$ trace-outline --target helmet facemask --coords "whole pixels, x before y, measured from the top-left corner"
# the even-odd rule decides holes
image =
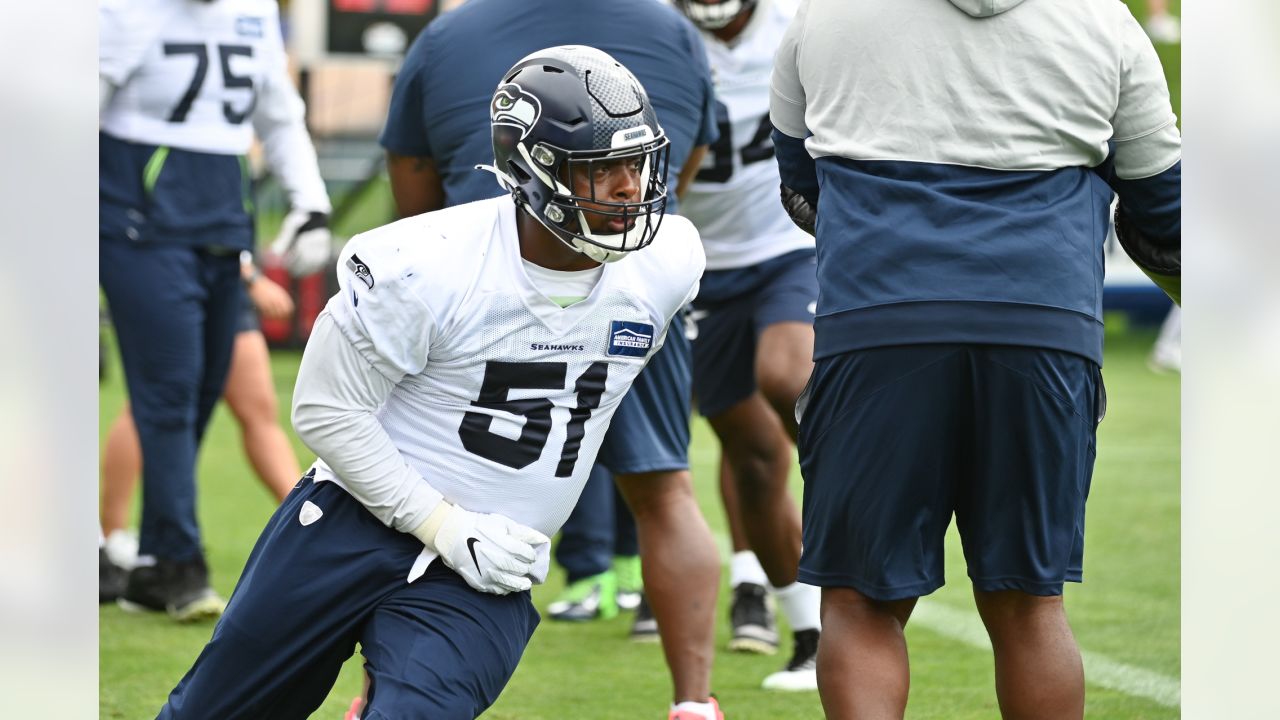
[[[665,211],[668,191],[666,181],[669,157],[669,141],[663,136],[654,137],[648,127],[640,129],[649,139],[641,144],[606,150],[572,151],[554,147],[545,142],[535,144],[531,150],[521,143],[516,150],[552,193],[541,208],[529,204],[530,212],[561,241],[599,262],[611,262],[630,252],[643,248],[653,241]],[[612,172],[606,166],[629,162],[639,163],[638,174],[639,198],[633,202],[597,196],[596,174]],[[591,215],[620,221],[622,228],[617,232],[591,230]],[[573,178],[584,178],[590,193],[578,194],[574,189]]]

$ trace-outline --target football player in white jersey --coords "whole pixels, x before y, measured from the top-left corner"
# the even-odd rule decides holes
[[[490,107],[496,174],[510,195],[412,217],[355,237],[338,258],[340,289],[317,320],[299,371],[293,410],[294,428],[319,459],[270,521],[208,646],[170,697],[159,717],[307,717],[324,700],[340,667],[360,642],[370,683],[364,717],[475,718],[493,702],[511,675],[539,619],[527,591],[548,572],[549,542],[576,503],[613,413],[636,376],[664,341],[670,321],[696,293],[705,258],[695,228],[681,217],[665,217],[667,141],[639,81],[605,52],[581,46],[560,46],[528,55],[501,78]],[[688,698],[708,711],[701,717],[722,718],[712,698]]]
[[[277,4],[271,0],[99,0],[100,153],[100,282],[110,307],[142,449],[144,476],[138,562],[119,601],[125,608],[166,611],[180,621],[218,616],[224,603],[210,588],[195,509],[195,458],[199,442],[226,377],[241,303],[239,255],[254,246],[253,201],[245,157],[256,134],[261,139],[269,166],[285,189],[292,208],[276,246],[293,274],[312,272],[326,265],[331,252],[326,222],[330,204],[303,118],[303,105],[287,73]]]
[[[715,83],[720,132],[683,200],[683,214],[698,227],[707,256],[707,271],[693,309],[698,334],[693,344],[693,378],[699,411],[708,419],[723,446],[722,491],[735,545],[731,571],[733,591],[731,649],[773,653],[778,639],[766,601],[765,580],[793,631],[794,650],[785,668],[764,679],[765,689],[817,690],[815,664],[819,626],[819,590],[796,581],[800,551],[800,517],[786,486],[792,464],[791,443],[796,436],[794,405],[812,369],[814,303],[817,299],[813,237],[797,228],[777,200],[779,181],[770,134],[768,99],[774,52],[796,9],[791,0],[677,0],[676,5],[702,30]]]

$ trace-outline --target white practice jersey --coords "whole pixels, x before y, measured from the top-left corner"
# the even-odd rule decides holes
[[[814,247],[814,238],[796,227],[782,207],[779,195],[779,175],[770,136],[769,109],[769,86],[775,51],[795,11],[795,0],[760,0],[749,22],[732,45],[727,45],[708,33],[703,34],[715,87],[720,138],[711,146],[695,179],[681,203],[681,213],[697,226],[705,248],[708,271],[747,267],[797,249]]]
[[[262,91],[285,72],[286,64],[277,5],[273,0],[219,0],[213,3],[196,0],[101,0],[100,74],[118,88],[102,116],[102,129],[120,139],[212,153],[240,155],[248,151],[253,139],[252,116],[256,104],[275,97]]]
[[[304,105],[288,73],[277,2],[273,0],[99,0],[99,73],[110,94],[101,112],[100,127],[106,134],[128,141],[214,154],[244,155],[251,147],[255,133],[262,142],[268,166],[284,187],[291,207],[326,212],[330,204],[304,120]]]
[[[339,290],[324,311],[377,371],[397,384],[376,417],[408,465],[449,502],[471,511],[498,513],[551,536],[560,528],[577,502],[613,414],[639,372],[662,344],[670,321],[695,294],[705,261],[695,228],[683,218],[666,216],[652,245],[606,266],[590,295],[565,309],[538,292],[522,265],[516,229],[516,207],[508,195],[409,218],[352,238],[338,260]],[[316,463],[317,479],[345,483],[321,459]]]

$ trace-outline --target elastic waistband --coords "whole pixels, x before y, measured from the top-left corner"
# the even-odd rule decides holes
[[[1013,345],[1055,349],[1080,355],[1102,365],[1103,324],[1094,318],[1077,312],[1051,307],[1012,303],[963,301],[928,301],[875,306],[820,316],[815,321],[815,360],[852,350],[895,345],[954,343]]]

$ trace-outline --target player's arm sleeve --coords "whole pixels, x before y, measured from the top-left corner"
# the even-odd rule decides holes
[[[805,122],[806,94],[799,75],[798,60],[800,40],[803,34],[807,3],[799,10],[784,34],[776,53],[770,88],[770,120],[774,128],[772,134],[781,182],[802,196],[816,209],[818,203],[818,185],[814,161],[805,147],[805,140],[811,133]]]
[[[1111,184],[1118,194],[1123,211],[1134,225],[1153,238],[1168,240],[1180,239],[1181,138],[1171,106],[1165,74],[1152,44],[1132,15],[1123,11],[1124,19],[1118,105],[1113,119],[1114,175]]]
[[[292,419],[299,437],[340,477],[348,490],[380,520],[397,531],[414,532],[441,502],[441,494],[407,463],[375,416],[394,388],[406,375],[420,373],[426,366],[430,341],[435,327],[434,315],[418,297],[398,259],[398,248],[394,242],[365,242],[358,235],[341,253],[338,266],[339,290],[317,320],[303,356],[294,395]]]
[[[278,27],[267,29],[270,37],[276,39],[252,117],[254,129],[262,143],[267,164],[284,189],[292,209],[327,213],[331,211],[330,200],[319,168],[315,149],[305,125],[305,106],[289,74]]]
[[[1135,263],[1162,289],[1180,305],[1181,275],[1181,190],[1180,135],[1170,103],[1166,78],[1154,48],[1132,15],[1123,11],[1118,104],[1112,120],[1113,132],[1110,183],[1120,198],[1115,217],[1116,233],[1122,247]]]
[[[100,92],[100,113],[104,111],[114,91],[123,86],[141,63],[147,50],[177,5],[157,6],[153,3],[124,0],[100,0],[98,10],[99,44],[98,68]]]
[[[411,45],[404,62],[395,80],[384,127],[378,141],[388,153],[408,157],[433,157],[428,140],[423,86],[426,74],[431,68],[429,55],[432,31],[430,26],[421,32]]]
[[[431,28],[427,28],[416,38],[395,81],[385,123],[379,141],[386,152],[388,173],[398,216],[407,217],[442,208],[445,203],[443,181],[433,158],[427,134],[426,108],[423,87],[430,64],[429,55]]]
[[[442,500],[441,494],[407,463],[375,415],[397,384],[379,372],[337,326],[331,314],[327,310],[318,317],[304,353],[295,388],[292,413],[293,424],[300,439],[341,478],[346,489],[376,517],[391,528],[408,533],[421,526]]]

